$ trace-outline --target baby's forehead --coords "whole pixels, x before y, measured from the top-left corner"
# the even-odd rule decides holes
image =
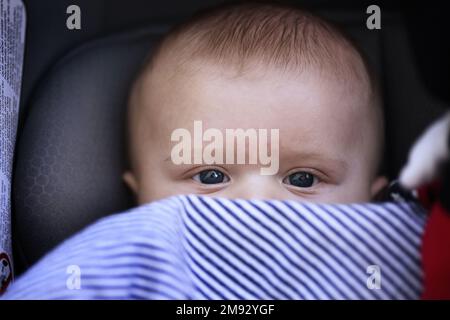
[[[228,128],[282,128],[287,133],[322,131],[334,129],[347,132],[366,120],[369,112],[367,89],[361,88],[361,82],[342,81],[317,70],[305,70],[300,74],[270,67],[254,66],[240,73],[216,63],[195,64],[171,75],[161,69],[154,68],[155,73],[143,82],[141,99],[139,103],[143,118],[150,119],[155,132],[163,132],[162,128],[170,130],[180,127],[192,127],[193,121],[202,120],[205,126],[224,130]]]
[[[147,72],[140,82],[140,103],[150,108],[149,112],[157,112],[165,111],[155,107],[160,104],[153,101],[162,99],[168,101],[175,100],[172,107],[181,107],[185,101],[209,99],[209,106],[205,109],[212,110],[218,105],[214,100],[226,97],[232,98],[237,96],[241,100],[247,100],[258,99],[261,95],[265,96],[270,100],[298,98],[300,92],[303,99],[315,100],[320,104],[325,98],[340,99],[331,102],[337,107],[341,104],[341,100],[351,100],[360,107],[351,110],[365,112],[369,110],[363,106],[370,104],[373,94],[367,77],[363,80],[351,74],[337,75],[332,66],[320,67],[313,66],[300,69],[289,69],[271,65],[265,65],[259,61],[255,61],[239,66],[223,62],[196,59],[182,64],[174,64],[167,60],[157,61],[151,70]],[[203,107],[203,103],[198,103],[197,107]],[[265,110],[270,114],[273,110]],[[297,102],[302,104],[302,99]]]

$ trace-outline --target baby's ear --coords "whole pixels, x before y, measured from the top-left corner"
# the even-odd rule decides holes
[[[373,199],[387,186],[389,182],[387,178],[384,176],[377,176],[372,183],[371,188],[371,198]]]
[[[134,174],[130,171],[126,171],[122,176],[123,179],[126,185],[131,189],[133,193],[137,195],[139,189],[137,180]]]

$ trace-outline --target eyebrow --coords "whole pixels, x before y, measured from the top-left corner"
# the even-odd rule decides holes
[[[342,168],[348,169],[348,165],[346,161],[339,159],[320,154],[321,153],[309,152],[292,152],[292,156],[291,154],[288,158],[288,161],[293,162],[298,162],[300,158],[303,161],[321,161],[327,164],[333,164]],[[171,160],[171,155],[168,156],[168,157],[164,159],[164,162],[167,162]],[[280,153],[280,160],[282,159],[281,152]],[[292,160],[290,159],[289,158],[292,158]]]
[[[343,159],[336,158],[328,155],[315,152],[301,152],[293,151],[287,150],[289,151],[281,152],[280,150],[280,164],[288,162],[289,163],[316,162],[320,163],[325,166],[329,170],[335,171],[338,170],[347,170],[349,165],[348,166],[348,162]],[[285,155],[289,152],[289,156]]]
[[[342,159],[340,159],[328,156],[327,155],[314,152],[301,152],[293,151],[289,157],[289,158],[293,157],[294,158],[300,158],[308,160],[313,160],[317,161],[318,160],[323,160],[328,162],[332,162],[339,163],[343,165],[346,165],[346,161]],[[282,152],[279,153],[282,154]]]

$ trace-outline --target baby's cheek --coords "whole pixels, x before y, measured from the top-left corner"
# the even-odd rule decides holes
[[[316,198],[316,202],[337,203],[352,203],[371,202],[370,183],[360,182],[353,182],[349,181],[349,182],[334,186],[331,187],[327,192],[320,195]]]
[[[173,194],[170,194],[170,189],[167,184],[167,182],[161,181],[156,181],[159,179],[155,178],[156,179],[148,179],[142,183],[139,189],[137,196],[138,204],[143,204],[159,200]]]
[[[194,188],[188,186],[192,185],[185,182],[187,181],[170,180],[172,179],[164,177],[159,176],[152,179],[148,179],[144,182],[139,190],[138,195],[138,203],[143,204],[155,201],[172,196],[178,195],[189,194],[193,194],[197,193]]]

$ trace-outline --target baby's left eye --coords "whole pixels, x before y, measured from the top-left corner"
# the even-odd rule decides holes
[[[307,188],[311,187],[319,182],[319,179],[314,175],[308,172],[304,171],[300,171],[293,173],[288,176],[284,178],[283,183],[297,187],[302,188]]]
[[[209,170],[204,170],[193,176],[192,179],[199,182],[203,184],[218,184],[227,182],[230,180],[229,177],[222,172],[218,170],[214,169],[207,169]]]

